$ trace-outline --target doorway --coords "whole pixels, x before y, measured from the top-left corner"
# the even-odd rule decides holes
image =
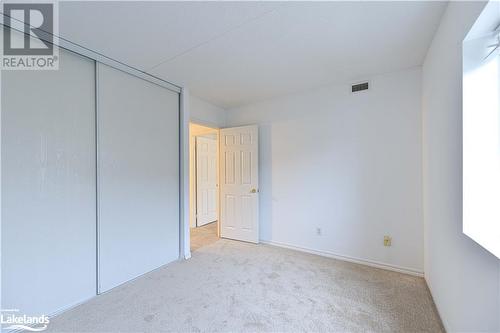
[[[190,152],[189,165],[190,174],[189,176],[190,188],[189,203],[190,243],[191,251],[195,251],[200,248],[215,242],[219,239],[219,129],[193,123],[189,123],[189,154]]]
[[[258,126],[252,125],[220,129],[189,122],[189,129],[189,158],[189,204],[184,211],[186,218],[183,223],[183,228],[189,227],[189,233],[185,233],[184,244],[190,244],[190,253],[215,242],[220,238],[257,243],[259,242],[259,183]]]

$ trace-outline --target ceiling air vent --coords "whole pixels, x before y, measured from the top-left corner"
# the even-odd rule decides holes
[[[352,92],[353,93],[362,91],[370,89],[369,88],[369,84],[368,82],[364,82],[362,83],[354,84],[351,86]]]

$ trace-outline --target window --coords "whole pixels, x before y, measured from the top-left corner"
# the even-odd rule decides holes
[[[464,41],[463,46],[463,232],[500,259],[500,46],[500,2],[490,1],[481,14]]]

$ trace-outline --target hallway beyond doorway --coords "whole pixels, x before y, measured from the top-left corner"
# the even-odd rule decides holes
[[[204,246],[211,244],[215,242],[219,239],[217,235],[217,222],[213,222],[206,225],[199,227],[190,229],[191,245],[191,250],[192,252]]]

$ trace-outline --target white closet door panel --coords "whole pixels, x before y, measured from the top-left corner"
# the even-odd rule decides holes
[[[50,314],[92,297],[96,292],[96,257],[95,106],[95,62],[60,49],[59,71],[2,71],[1,93],[2,169],[2,308],[7,309],[17,309],[26,314]]]
[[[179,94],[98,63],[98,120],[99,180],[99,271],[100,291],[104,291],[177,259],[179,254]]]

